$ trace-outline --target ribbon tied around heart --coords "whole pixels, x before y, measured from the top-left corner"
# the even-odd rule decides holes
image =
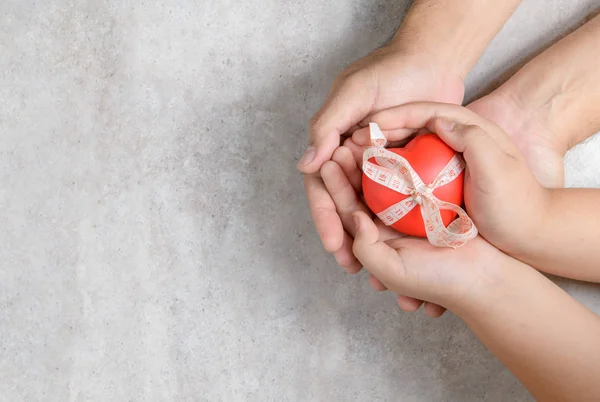
[[[458,206],[438,199],[433,193],[435,189],[453,181],[465,168],[465,163],[461,155],[457,154],[452,158],[431,184],[425,184],[406,159],[386,149],[387,140],[376,123],[370,123],[371,146],[364,151],[363,158],[363,171],[368,178],[394,191],[410,196],[376,214],[385,225],[391,226],[415,208],[419,207],[422,215],[428,240],[433,246],[458,248],[477,236],[478,232],[473,222],[464,210]],[[440,210],[450,210],[457,213],[458,217],[446,227],[443,223]],[[368,160],[375,157],[376,165]]]

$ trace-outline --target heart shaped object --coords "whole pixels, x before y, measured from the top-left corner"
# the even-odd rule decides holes
[[[431,184],[448,163],[457,153],[447,145],[435,134],[423,134],[413,139],[403,148],[389,148],[388,150],[406,159],[425,184]],[[395,204],[411,196],[399,193],[372,180],[363,173],[362,181],[363,191],[367,205],[376,215]],[[416,205],[412,210],[391,226],[396,230],[407,235],[418,237],[427,237],[420,205]],[[441,200],[461,207],[463,200],[464,170],[454,180],[433,190],[433,195]],[[456,213],[449,210],[440,210],[443,224],[447,227],[456,217]],[[374,157],[368,160],[377,165]]]

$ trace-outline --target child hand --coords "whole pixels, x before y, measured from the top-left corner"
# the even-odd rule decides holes
[[[483,305],[487,295],[491,294],[490,287],[502,282],[504,277],[504,266],[516,261],[504,254],[480,237],[475,238],[460,249],[438,248],[432,245],[425,239],[404,237],[383,241],[380,231],[370,217],[362,211],[354,214],[356,230],[353,246],[353,252],[369,272],[376,277],[390,290],[399,295],[404,295],[417,300],[424,300],[447,308],[460,315],[461,310]]]
[[[398,134],[408,129],[417,129],[424,128],[439,135],[450,147],[463,154],[467,166],[465,174],[465,202],[468,214],[473,220],[482,236],[497,247],[512,255],[518,254],[520,245],[535,238],[535,234],[540,231],[547,206],[548,191],[539,184],[529,169],[522,155],[502,129],[465,108],[453,105],[423,102],[401,106],[383,111],[374,115],[372,121],[378,123],[390,141],[400,140]],[[369,130],[362,129],[354,134],[355,141],[364,144]]]
[[[335,151],[331,161],[326,162],[323,166],[320,173],[327,190],[331,196],[337,212],[350,237],[354,238],[355,232],[353,213],[360,211],[370,213],[359,195],[362,191],[361,184],[361,172],[356,162],[356,158],[361,158],[363,149],[354,144],[350,138],[346,143]],[[435,318],[444,314],[445,309],[436,304],[426,303],[422,300],[408,297],[399,293],[398,298],[398,304],[401,309],[408,312],[414,312],[424,305],[423,311],[429,316]],[[338,252],[334,254],[340,265],[345,266],[349,273],[357,273],[363,266],[352,253],[352,243],[350,241],[347,255]],[[375,219],[375,223],[378,229],[380,241],[391,241],[404,236],[393,229],[384,225],[380,220]],[[371,273],[369,284],[377,291],[383,291],[387,290],[386,286]],[[348,254],[352,259],[344,260]]]

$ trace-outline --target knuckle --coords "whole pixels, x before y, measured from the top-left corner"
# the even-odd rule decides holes
[[[350,196],[352,197],[348,197],[342,201],[337,205],[340,214],[349,215],[356,211],[360,210],[357,197],[355,196]],[[353,191],[353,189],[349,188],[345,189],[348,191]]]
[[[488,136],[486,131],[483,130],[480,126],[474,125],[466,125],[462,130],[462,135],[470,142],[476,141],[480,141],[484,139]]]
[[[334,78],[331,88],[332,93],[335,89],[336,89],[343,85],[346,80],[348,76],[347,72],[343,72]]]
[[[312,211],[313,217],[317,225],[320,225],[322,218],[323,218],[330,214],[335,213],[335,209],[334,209],[330,207],[317,204],[318,205],[312,205]]]
[[[334,80],[332,87],[332,91],[337,91],[343,87],[353,87],[361,84],[364,80],[365,73],[365,69],[352,66],[347,69],[338,75]]]
[[[331,195],[334,199],[337,212],[341,215],[347,216],[359,210],[360,210],[357,198],[353,188],[347,183],[338,188],[332,189]]]
[[[318,127],[318,126],[320,119],[320,114],[318,113],[310,119],[309,124],[309,128],[311,132],[311,133],[315,131]]]
[[[309,129],[310,137],[313,142],[325,137],[327,133],[326,130],[326,125],[322,117],[322,113],[319,113],[313,117],[309,122]]]
[[[366,70],[358,70],[360,71],[353,72],[346,77],[345,81],[345,85],[351,88],[361,87],[364,85],[365,77]]]

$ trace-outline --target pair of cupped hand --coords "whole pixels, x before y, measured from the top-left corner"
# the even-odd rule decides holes
[[[520,245],[541,228],[548,197],[546,190],[538,183],[522,154],[502,128],[465,107],[459,106],[464,94],[463,80],[448,69],[426,57],[400,53],[384,48],[357,62],[337,78],[326,102],[311,122],[311,145],[297,166],[305,175],[305,186],[314,222],[326,250],[333,253],[338,263],[350,273],[357,273],[363,266],[369,271],[371,287],[379,291],[388,289],[397,294],[400,307],[407,311],[415,311],[425,302],[424,312],[433,318],[442,315],[446,308],[454,309],[477,293],[485,292],[484,288],[508,254],[518,254]],[[409,238],[384,225],[370,213],[363,201],[360,169],[364,147],[370,145],[368,122],[377,123],[391,145],[401,143],[419,130],[426,129],[435,133],[454,150],[463,154],[466,163],[464,196],[467,212],[476,225],[481,235],[457,250],[436,248],[425,239]]]

